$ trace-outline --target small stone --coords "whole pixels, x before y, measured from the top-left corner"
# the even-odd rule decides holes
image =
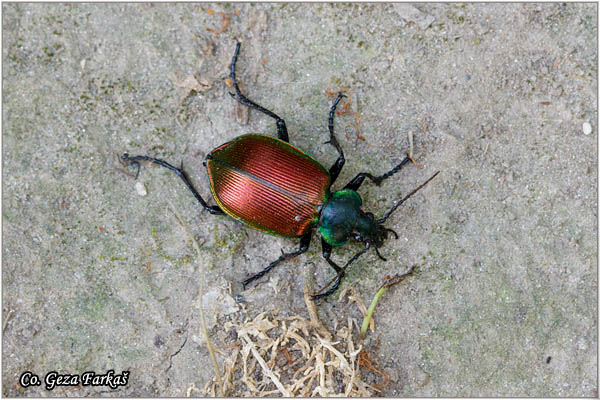
[[[146,196],[147,195],[147,191],[143,183],[142,183],[138,181],[138,182],[135,183],[135,189],[138,195],[142,196]]]
[[[551,90],[551,94],[555,97],[559,97],[563,94],[563,90],[562,86],[558,85],[558,86],[552,88]]]
[[[393,4],[395,11],[399,14],[401,18],[408,22],[414,22],[420,29],[424,30],[432,24],[435,19],[433,16],[422,12],[415,7],[409,4]]]
[[[514,175],[513,171],[512,171],[508,173],[506,177],[506,181],[509,183],[515,182],[514,181]]]
[[[592,132],[592,127],[590,123],[588,122],[584,122],[582,126],[583,132],[586,135],[590,135]]]

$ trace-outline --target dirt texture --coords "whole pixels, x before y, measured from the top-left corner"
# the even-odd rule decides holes
[[[2,392],[4,396],[204,396],[220,392],[201,326],[201,306],[221,374],[230,369],[228,396],[299,394],[423,397],[515,396],[558,397],[597,396],[598,190],[598,5],[593,3],[462,4],[19,4],[3,3],[2,216]],[[275,120],[239,105],[229,95],[229,66],[237,39],[242,43],[237,73],[244,93],[286,120],[290,141],[329,168],[338,155],[328,141],[327,117],[333,93],[347,89],[351,104],[334,121],[347,162],[333,189],[340,189],[359,172],[382,174],[401,161],[411,146],[414,161],[378,187],[366,181],[360,189],[364,209],[380,217],[401,198],[439,170],[440,175],[399,208],[385,224],[399,234],[380,248],[384,262],[371,250],[351,265],[339,291],[309,312],[304,294],[306,280],[315,278],[317,289],[334,276],[322,257],[317,234],[308,252],[283,264],[244,290],[240,282],[299,245],[298,241],[266,235],[232,219],[208,214],[172,171],[142,163],[137,180],[135,168],[118,162],[124,152],[154,156],[183,167],[202,196],[213,203],[203,162],[210,150],[246,132],[276,135]],[[52,370],[61,374],[106,373],[112,369],[116,375],[129,370],[126,386],[73,384],[46,390],[44,379]],[[413,265],[416,273],[384,293],[375,311],[374,328],[362,342],[357,339],[362,317],[359,297],[367,307],[385,278],[408,271]],[[341,265],[363,247],[352,243],[334,249],[332,258]],[[24,387],[18,382],[26,370],[40,377],[40,385]],[[310,390],[293,385],[305,373],[314,375]],[[312,357],[305,371],[297,359]],[[312,324],[315,310],[324,328]],[[350,289],[355,302],[339,293]]]

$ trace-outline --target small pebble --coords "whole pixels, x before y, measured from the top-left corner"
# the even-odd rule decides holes
[[[135,183],[135,189],[138,195],[142,196],[146,196],[147,195],[147,191],[143,183],[142,183],[138,181],[138,182]]]
[[[508,173],[506,177],[506,181],[510,183],[512,183],[514,180],[514,175],[513,171],[512,171]]]
[[[583,130],[583,133],[586,135],[588,135],[592,133],[592,127],[590,123],[588,122],[584,122],[582,126]]]

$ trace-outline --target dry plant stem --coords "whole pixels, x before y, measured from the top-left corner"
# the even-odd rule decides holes
[[[411,268],[407,272],[402,274],[398,274],[384,282],[381,287],[386,287],[384,288],[390,287],[399,283],[400,283],[415,272],[416,266],[411,266]]]
[[[416,267],[412,266],[409,271],[403,274],[396,275],[392,278],[388,279],[381,285],[372,302],[368,309],[363,321],[360,333],[360,340],[364,340],[366,336],[366,332],[373,315],[376,306],[379,300],[388,287],[390,287],[401,282],[409,276],[415,271]]]
[[[227,393],[227,390],[231,387],[233,387],[232,380],[231,382],[233,374],[238,355],[240,351],[238,348],[236,348],[233,355],[229,368],[226,368],[226,373],[224,378],[224,382],[223,393]]]
[[[230,22],[231,15],[227,15],[223,12],[222,12],[217,13],[222,17],[222,23],[220,28],[218,29],[207,28],[206,31],[214,34],[215,36],[221,33],[224,33],[229,25],[229,20]],[[214,15],[214,11],[210,9],[206,11],[211,15]]]
[[[228,323],[231,327],[235,328],[242,343],[239,351],[225,363],[227,386],[234,379],[233,387],[229,388],[230,395],[260,397],[277,395],[302,397],[313,396],[330,397],[342,395],[348,397],[370,397],[379,390],[363,382],[360,375],[360,352],[362,348],[352,341],[353,331],[358,324],[349,316],[347,326],[340,327],[333,335],[333,339],[325,339],[313,321],[299,316],[274,317],[261,313],[253,319],[242,324]],[[230,374],[236,371],[236,365],[242,373],[240,378],[231,378]],[[288,361],[283,366],[279,362],[283,354]],[[308,283],[305,291],[309,294],[313,291]],[[237,383],[243,383],[244,388],[238,387]],[[236,393],[232,393],[237,389],[243,389]],[[291,367],[298,365],[298,370]]]
[[[318,318],[318,313],[312,296],[314,292],[314,264],[310,264],[305,270],[304,283],[304,299],[306,304],[310,319],[312,325],[318,329],[321,334],[325,336],[330,341],[333,337],[332,335]]]
[[[219,367],[209,336],[206,326],[203,310],[202,298],[203,294],[205,278],[205,272],[204,268],[201,268],[201,276],[198,299],[200,318],[203,335],[205,336],[206,344],[215,369],[217,382],[221,390],[221,396],[224,397],[225,395]],[[190,230],[188,226],[179,214],[177,210],[171,202],[167,198],[167,202],[171,208],[179,222],[184,228],[188,236],[192,242],[200,259],[201,256],[200,247]]]
[[[353,322],[352,318],[348,315],[348,328],[347,332],[346,341],[348,344],[348,350],[350,361],[352,368],[352,373],[349,381],[345,391],[345,396],[348,397],[349,396],[356,381],[360,379],[358,375],[359,375],[359,368],[357,360],[357,356],[362,349],[362,345],[359,345],[359,348],[355,350],[354,346],[354,342],[352,340]]]
[[[372,316],[375,308],[380,298],[386,290],[386,287],[381,287],[376,294],[364,317],[362,325],[360,332],[360,340],[364,340],[366,336],[366,333],[370,323],[372,320]]]
[[[346,294],[348,294],[348,303],[355,302],[359,310],[364,317],[366,316],[368,311],[365,305],[364,301],[357,290],[350,286],[344,289],[340,295],[340,300],[343,299]],[[369,327],[373,333],[375,329],[374,319],[370,319]]]
[[[251,351],[254,357],[258,362],[261,367],[264,374],[269,377],[284,397],[291,397],[291,393],[287,390],[285,388],[278,378],[269,367],[256,348],[256,346],[248,336],[244,333],[242,337],[250,347],[250,351]]]

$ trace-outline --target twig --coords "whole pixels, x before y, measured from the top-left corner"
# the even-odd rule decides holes
[[[312,325],[323,335],[328,339],[331,340],[333,336],[331,334],[319,319],[317,311],[314,300],[312,298],[314,291],[314,264],[310,263],[311,266],[305,269],[304,280],[304,299],[306,304],[310,319]]]
[[[258,362],[262,369],[262,372],[271,379],[271,380],[284,397],[291,397],[291,393],[286,389],[278,378],[268,366],[267,364],[256,348],[256,346],[248,336],[245,332],[242,335],[254,357]]]
[[[206,324],[203,310],[202,299],[204,289],[205,275],[205,271],[203,267],[201,269],[201,275],[198,298],[199,311],[202,331],[205,337],[207,347],[216,372],[217,382],[221,390],[221,396],[224,397],[225,395],[219,367],[212,344],[211,344]],[[167,202],[171,208],[180,224],[184,227],[188,236],[192,242],[200,259],[201,256],[200,246],[191,232],[188,226],[181,217],[176,209],[168,198]]]
[[[367,313],[363,321],[360,333],[360,339],[363,340],[366,336],[366,332],[367,330],[376,306],[379,300],[388,287],[390,287],[401,282],[409,276],[414,272],[416,267],[412,266],[409,271],[403,274],[396,275],[391,278],[386,280],[380,287],[367,311]]]

